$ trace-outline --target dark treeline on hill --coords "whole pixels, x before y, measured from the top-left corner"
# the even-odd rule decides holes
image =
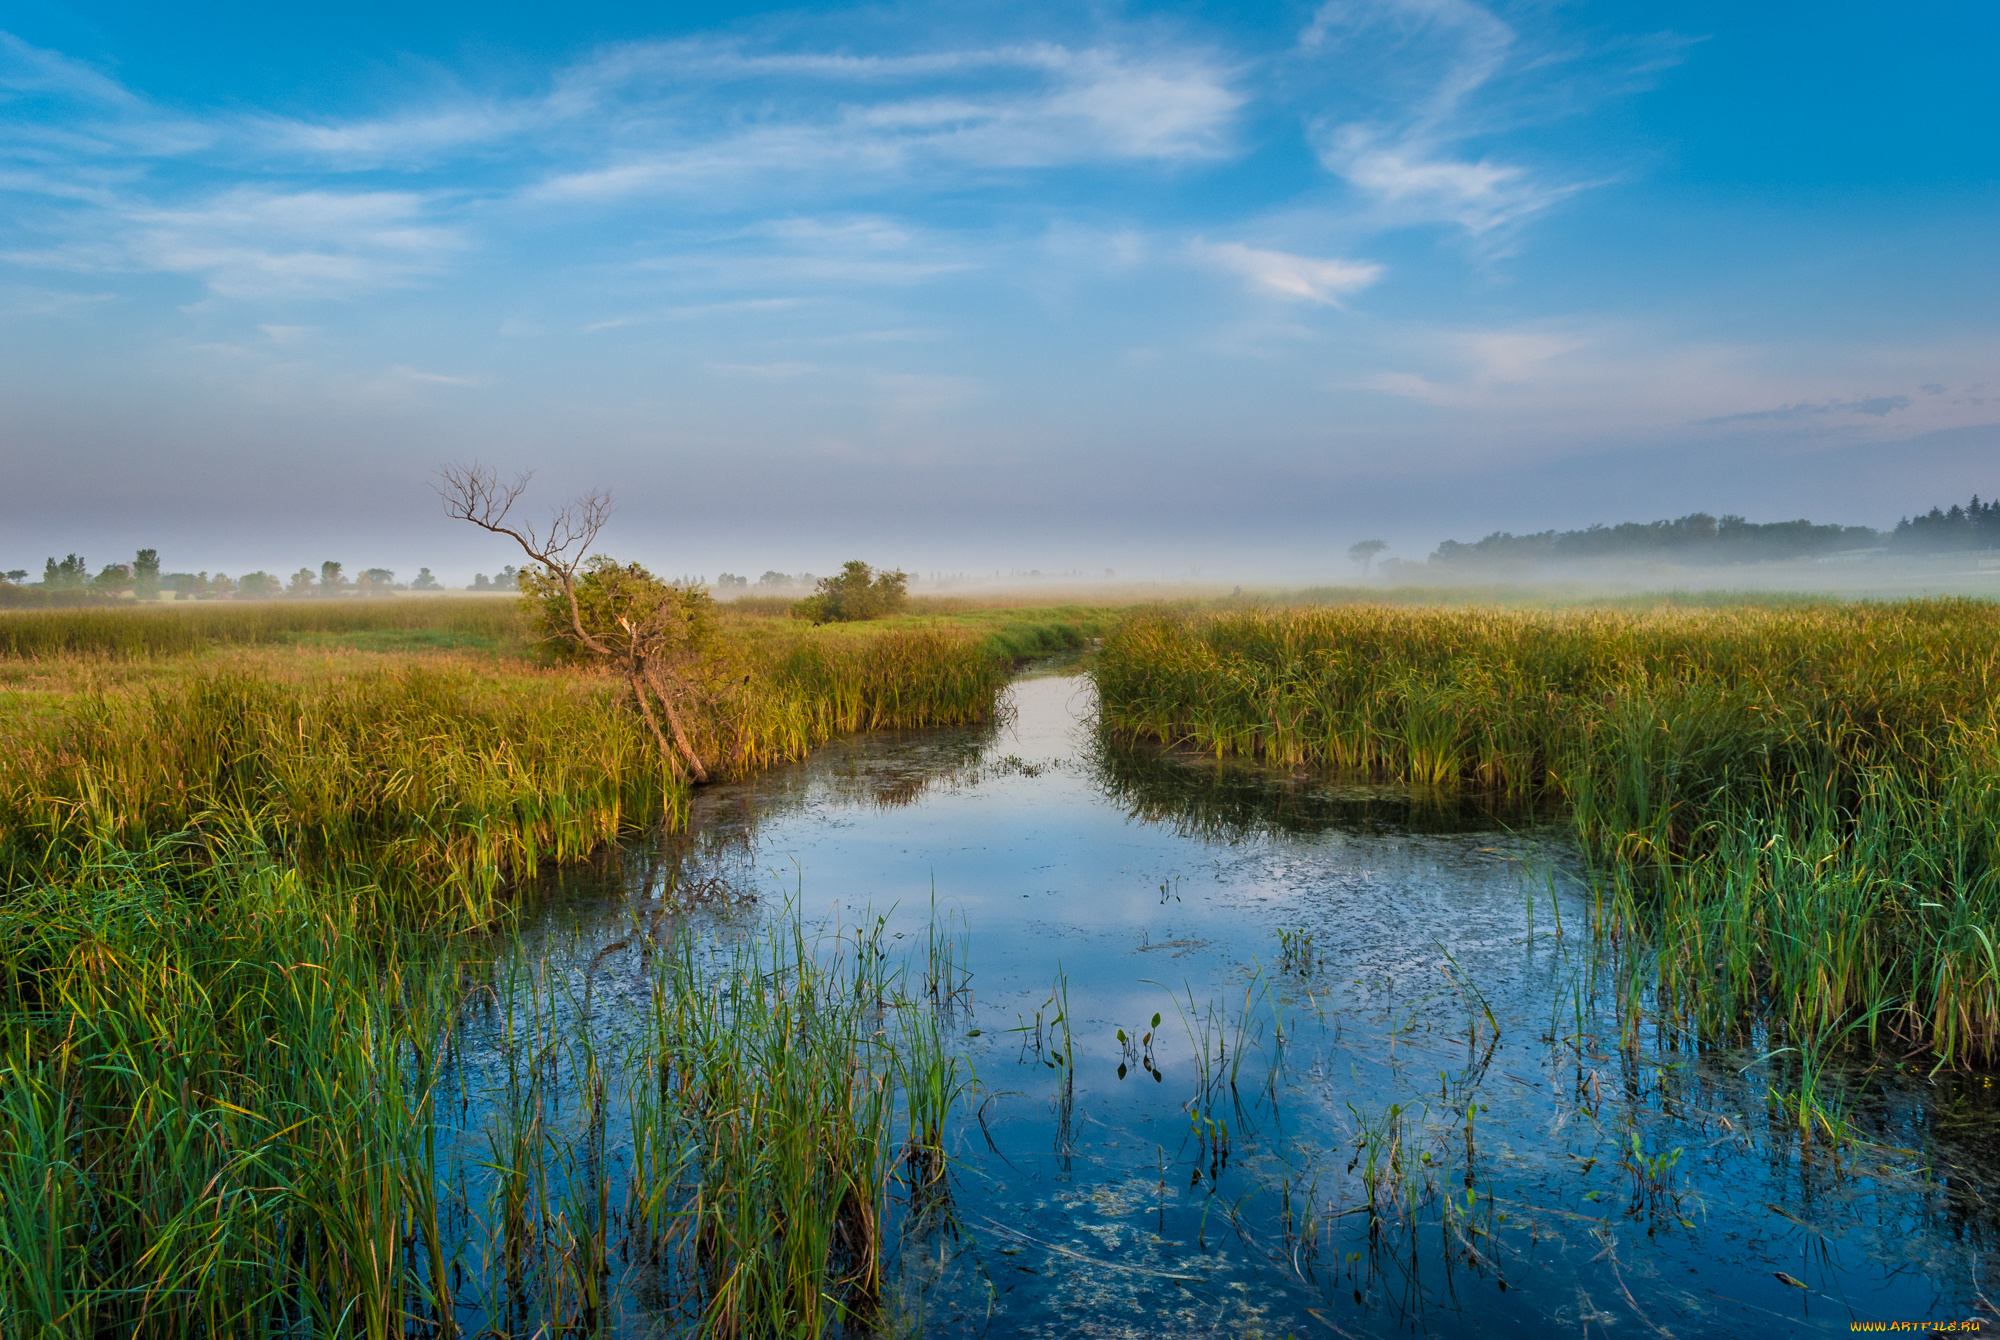
[[[1975,494],[1968,503],[1905,518],[1889,533],[1868,527],[1815,523],[1805,520],[1754,524],[1735,514],[1718,518],[1699,512],[1675,519],[1519,535],[1497,531],[1472,544],[1446,540],[1428,559],[1434,565],[1485,566],[1628,559],[1704,564],[1725,564],[1819,557],[1835,552],[1868,549],[1912,555],[1954,553],[2000,547],[2000,501],[1983,503]]]
[[[1954,505],[1947,511],[1933,506],[1929,513],[1901,520],[1890,537],[1891,546],[1896,550],[1913,553],[1935,553],[1989,549],[2000,545],[2000,501],[1983,504],[1975,494],[1967,506]]]
[[[1450,565],[1517,564],[1631,558],[1691,563],[1726,564],[1818,556],[1837,551],[1870,547],[1880,542],[1880,534],[1871,527],[1813,523],[1807,520],[1755,524],[1733,514],[1719,518],[1699,512],[1675,519],[1519,535],[1498,531],[1472,544],[1446,540],[1430,557],[1430,563]]]

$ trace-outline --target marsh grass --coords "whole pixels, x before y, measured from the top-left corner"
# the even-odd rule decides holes
[[[121,662],[67,655],[13,664],[33,671],[0,714],[0,872],[10,885],[104,851],[137,849],[166,834],[189,833],[232,844],[247,840],[304,870],[373,886],[403,925],[482,924],[497,914],[504,890],[548,861],[580,861],[620,835],[683,816],[688,790],[653,757],[643,723],[608,676],[515,658],[265,649]],[[837,734],[870,728],[939,726],[990,717],[1006,668],[971,635],[946,628],[886,628],[864,636],[822,637],[809,628],[727,641],[710,669],[688,733],[713,774],[733,777],[795,759]]]
[[[949,1210],[944,1127],[970,1079],[910,972],[870,941],[807,935],[794,915],[722,939],[685,932],[651,939],[645,1027],[605,1035],[588,1007],[588,972],[556,971],[506,942],[375,936],[345,891],[252,856],[187,871],[173,843],[14,892],[0,918],[0,1310],[10,1334],[83,1337],[287,1334],[354,1337],[591,1331],[635,1306],[708,1335],[814,1336],[880,1316],[903,1234],[933,1232]],[[501,1015],[500,1081],[483,1088],[460,1054],[466,1026]]]
[[[372,600],[344,599],[37,610],[0,612],[0,658],[40,658],[68,654],[130,659],[185,655],[213,649],[351,640],[350,644],[381,650],[421,642],[489,648],[522,646],[525,622],[514,599],[440,597]]]
[[[312,897],[298,874],[251,861],[186,884],[175,876],[181,852],[162,849],[102,862],[68,882],[17,889],[3,910],[5,1122],[0,1122],[0,1194],[13,1230],[0,1262],[8,1313],[44,1335],[247,1333],[284,1314],[357,1336],[400,1334],[406,1292],[392,1282],[413,1229],[407,1188],[424,1170],[420,1137],[428,1103],[400,1081],[432,1047],[450,1013],[449,977],[377,951],[338,897]]]
[[[646,1301],[707,1334],[810,1335],[879,1312],[905,1204],[948,1210],[944,1118],[969,1075],[873,944],[838,955],[799,931],[752,933],[720,960],[686,943],[654,944],[648,1046],[600,1038],[585,980],[525,970],[507,927],[512,890],[546,864],[583,862],[637,829],[679,826],[689,798],[610,679],[534,656],[513,602],[443,600],[183,610],[56,611],[7,616],[0,637],[0,1138],[0,1316],[8,1333],[54,1336],[389,1335],[598,1330],[616,1308]],[[929,625],[842,633],[743,619],[724,631],[689,731],[716,776],[739,775],[795,758],[843,731],[977,722],[993,714],[1007,664],[972,632]],[[459,1049],[470,1014],[507,1011],[506,1083],[480,1092]]]
[[[1333,769],[1525,806],[1551,794],[1563,800],[1599,871],[1595,931],[1642,946],[1631,987],[1653,991],[1662,1014],[1706,1037],[1738,1037],[1774,1016],[1802,1046],[1856,1026],[1874,1044],[1928,1049],[1947,1065],[1990,1059],[2000,1047],[2000,859],[2000,723],[1992,694],[2000,667],[2000,608],[1980,601],[1939,600],[1890,604],[1588,611],[1348,607],[1132,615],[1110,636],[1095,664],[1103,723],[1117,734],[1210,753]]]
[[[530,619],[519,600],[499,597],[446,597],[315,600],[70,608],[0,612],[0,662],[75,657],[125,661],[180,657],[237,648],[268,647],[385,652],[455,651],[520,657],[536,654]],[[865,641],[889,631],[949,630],[976,638],[991,657],[1018,659],[1081,649],[1115,625],[1119,609],[1105,604],[1026,605],[1021,601],[918,596],[901,615],[857,625],[815,627],[790,618],[791,600],[751,597],[720,603],[715,611],[726,638],[739,644],[764,644],[774,652],[814,640],[836,646],[845,636]]]

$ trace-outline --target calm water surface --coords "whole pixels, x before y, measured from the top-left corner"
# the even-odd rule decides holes
[[[1015,683],[1011,719],[996,729],[877,734],[832,745],[806,764],[699,793],[694,830],[659,857],[635,851],[614,877],[567,876],[529,934],[527,954],[581,961],[619,938],[668,865],[681,883],[719,896],[690,930],[720,937],[795,905],[811,925],[850,931],[886,917],[885,944],[921,947],[933,922],[949,927],[971,976],[952,1021],[979,1085],[953,1136],[959,1230],[904,1245],[898,1298],[907,1330],[945,1336],[1849,1334],[1855,1322],[1986,1319],[1995,1328],[1995,1091],[1991,1076],[1932,1082],[1918,1068],[1843,1074],[1836,1085],[1863,1140],[1838,1149],[1808,1140],[1768,1099],[1793,1082],[1785,1056],[1685,1047],[1640,1020],[1621,1028],[1613,962],[1585,936],[1589,900],[1564,829],[1529,815],[1501,821],[1423,794],[1107,747],[1094,738],[1089,680],[1048,672]],[[593,1013],[611,1032],[648,990],[636,949],[599,961]]]

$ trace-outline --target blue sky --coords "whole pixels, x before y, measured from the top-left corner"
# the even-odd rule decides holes
[[[1477,5],[1456,0],[1348,4],[742,7],[72,5],[16,0],[0,17],[0,567],[76,550],[101,563],[153,544],[173,568],[290,568],[328,558],[459,577],[506,554],[445,524],[422,481],[444,459],[536,468],[541,498],[604,485],[620,500],[609,547],[673,573],[829,568],[853,554],[914,569],[1335,576],[1352,541],[1378,535],[1415,557],[1443,538],[1710,511],[1884,525],[1936,501],[2000,489],[2000,263],[1996,263],[1999,11],[1991,5]]]

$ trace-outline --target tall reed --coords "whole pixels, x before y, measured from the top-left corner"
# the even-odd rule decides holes
[[[889,1291],[904,1231],[927,1231],[944,1201],[946,1120],[969,1079],[927,1005],[874,938],[814,940],[791,915],[722,946],[690,936],[657,947],[644,1028],[601,1025],[589,1007],[589,970],[558,972],[517,944],[372,935],[349,891],[251,856],[187,869],[172,846],[100,860],[64,881],[20,888],[0,909],[0,1312],[7,1335],[179,1337],[277,1333],[341,1337],[592,1331],[638,1309],[716,1335],[818,1336],[845,1324],[893,1323]],[[505,1013],[497,1050],[467,1062],[467,1029],[487,1010]]]
[[[1605,933],[1639,935],[1655,951],[1662,1004],[1707,1036],[1771,1015],[1812,1039],[1867,1018],[1867,1031],[1966,1064],[2000,1049],[2000,960],[1992,940],[2000,909],[2000,811],[1989,798],[2000,769],[2000,607],[1965,599],[1893,604],[1620,612],[1352,607],[1130,616],[1108,639],[1096,666],[1104,722],[1114,733],[1212,752],[1355,770],[1391,780],[1478,790],[1510,802],[1559,795],[1606,873]]]
[[[0,659],[84,655],[126,659],[184,655],[212,649],[292,643],[312,636],[415,631],[455,634],[497,644],[521,641],[526,624],[516,601],[473,597],[374,600],[336,599],[99,608],[0,612]]]
[[[375,951],[340,898],[312,896],[298,875],[255,862],[187,885],[167,877],[176,853],[159,851],[100,864],[72,882],[18,889],[0,910],[0,1051],[7,1115],[0,1123],[0,1200],[9,1231],[0,1251],[0,1296],[8,1315],[49,1335],[211,1335],[259,1332],[280,1316],[306,1320],[318,1334],[400,1335],[409,1298],[400,1274],[413,1223],[406,1176],[421,1164],[425,1100],[406,1083],[413,1061],[431,1047],[451,1009],[448,976]]]
[[[85,686],[42,702],[36,712],[0,715],[0,877],[11,883],[98,850],[132,848],[175,832],[251,838],[304,870],[366,872],[409,922],[490,920],[503,887],[547,860],[576,861],[619,835],[683,814],[687,790],[660,765],[642,721],[608,678],[582,670],[512,661],[367,657],[326,662],[180,661],[130,687]],[[992,712],[1006,669],[968,634],[916,627],[843,638],[748,639],[726,646],[687,719],[694,745],[716,776],[739,775],[798,758],[837,733],[886,726],[925,726],[981,720]]]

